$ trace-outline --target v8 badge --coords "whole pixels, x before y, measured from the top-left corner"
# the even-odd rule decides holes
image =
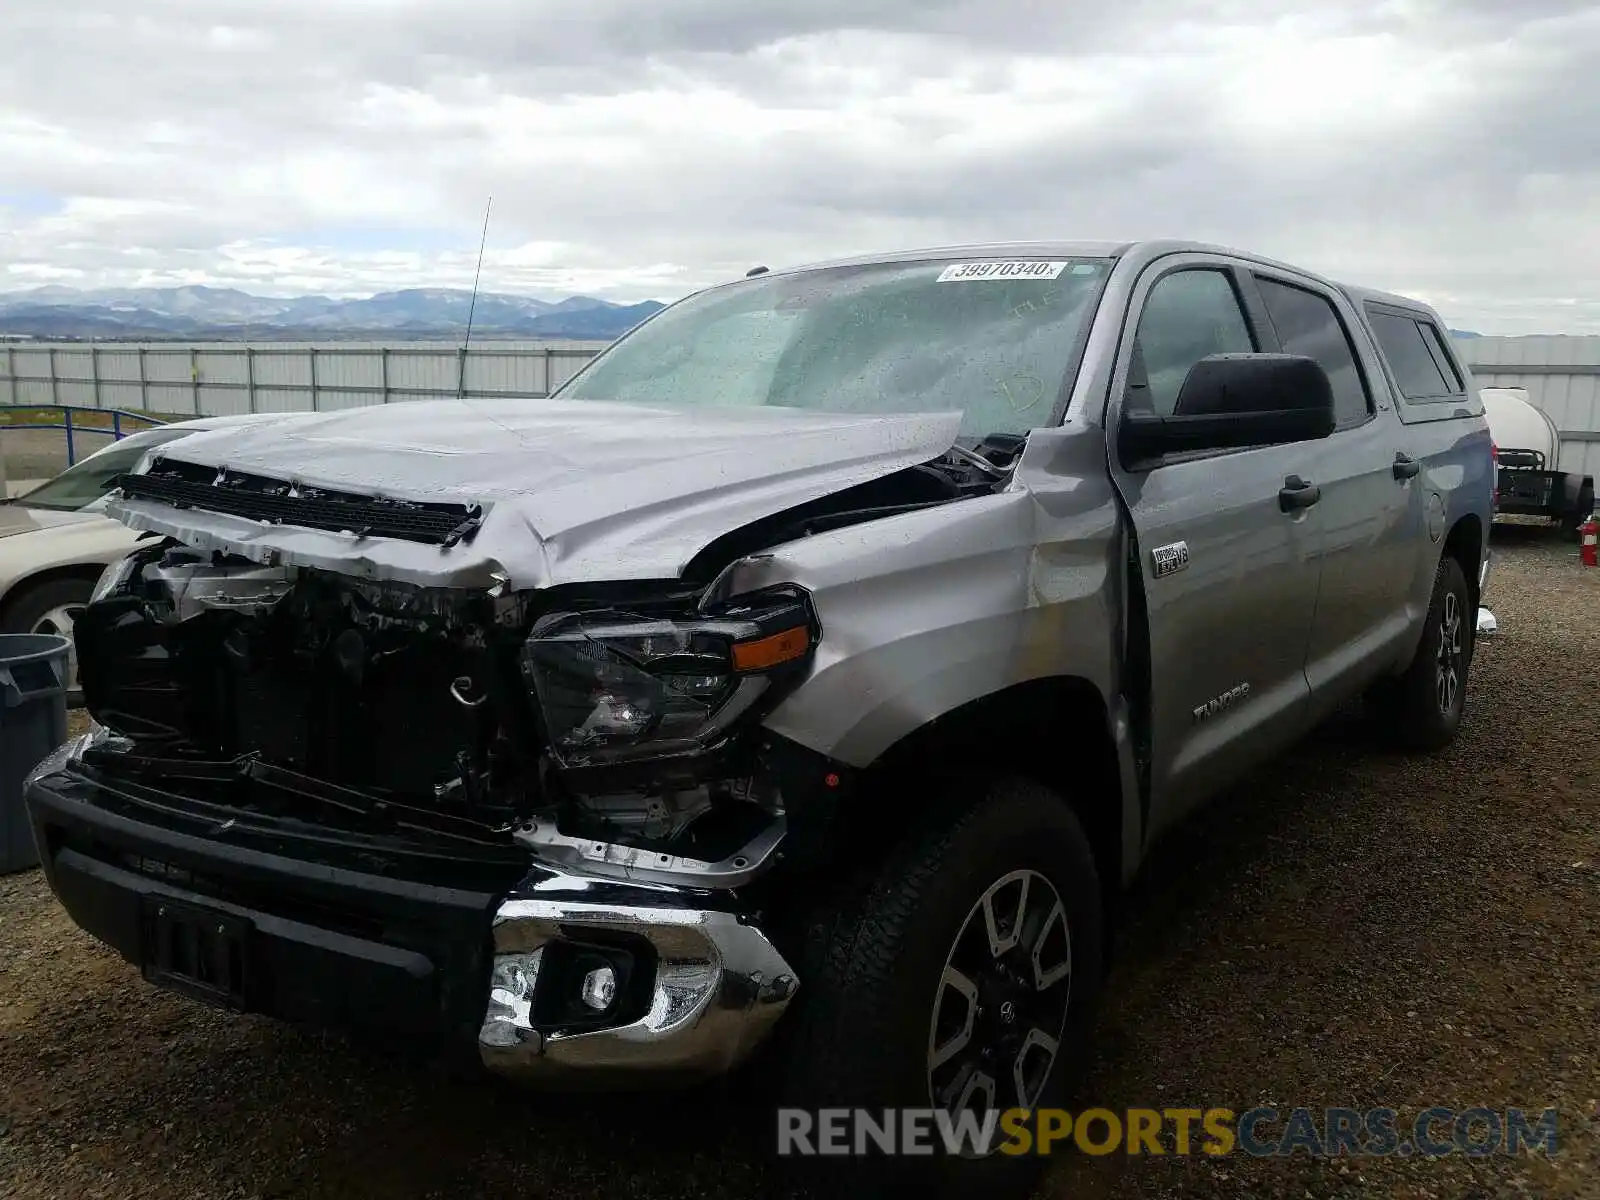
[[[1188,568],[1190,557],[1189,549],[1185,540],[1153,548],[1151,552],[1153,576],[1158,579],[1165,577]]]

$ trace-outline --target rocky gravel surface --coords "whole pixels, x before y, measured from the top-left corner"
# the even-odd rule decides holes
[[[52,430],[26,429],[10,429],[0,424],[0,460],[4,466],[5,479],[14,480],[40,480],[52,477],[67,467],[66,442],[64,433]],[[79,460],[108,444],[111,439],[110,431],[102,432],[94,428],[84,428],[74,435],[74,449]],[[40,416],[40,422],[61,420],[60,412]],[[130,423],[130,429],[143,427]]]
[[[1556,1155],[1320,1160],[1066,1154],[1050,1171],[1042,1195],[1103,1200],[1151,1196],[1472,1198],[1600,1196],[1600,750],[1594,665],[1600,661],[1600,572],[1580,570],[1575,548],[1537,530],[1499,530],[1489,596],[1502,632],[1479,646],[1462,738],[1435,758],[1407,759],[1373,753],[1352,721],[1339,721],[1194,820],[1155,855],[1134,894],[1105,1008],[1096,1060],[1076,1103],[1109,1107],[1395,1107],[1405,1122],[1429,1105],[1559,1111]],[[11,1197],[748,1197],[766,1188],[762,1157],[735,1100],[716,1092],[622,1103],[533,1098],[259,1019],[230,1017],[146,988],[134,970],[67,922],[36,872],[0,878],[0,1195]]]

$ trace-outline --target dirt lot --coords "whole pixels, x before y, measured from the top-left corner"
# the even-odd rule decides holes
[[[0,427],[0,453],[3,457],[6,480],[40,480],[52,477],[67,466],[65,435],[55,430],[7,429]],[[74,438],[75,451],[79,459],[109,443],[110,433],[92,429],[78,432]]]
[[[1404,1120],[1426,1106],[1559,1109],[1560,1143],[1556,1158],[1286,1160],[1069,1156],[1052,1170],[1045,1195],[1096,1200],[1154,1196],[1483,1198],[1600,1196],[1600,737],[1594,718],[1600,636],[1600,572],[1580,572],[1573,547],[1523,529],[1499,535],[1489,597],[1503,629],[1475,662],[1466,727],[1457,747],[1429,761],[1374,756],[1349,723],[1338,723],[1201,817],[1152,861],[1135,896],[1102,1026],[1097,1065],[1081,1091],[1079,1106],[1399,1108]],[[23,1197],[753,1196],[764,1185],[760,1157],[728,1101],[714,1095],[621,1107],[533,1100],[255,1019],[234,1019],[146,989],[133,969],[69,926],[33,872],[0,880],[0,1195]]]
[[[64,419],[59,409],[20,409],[0,412],[0,460],[4,467],[4,478],[12,481],[48,479],[67,467],[66,437],[63,431],[53,429],[9,428],[14,424],[58,424]],[[76,459],[81,459],[110,443],[112,430],[110,414],[80,412],[74,414],[75,432],[73,440]],[[127,418],[122,425],[124,434],[150,427],[147,422]],[[157,415],[161,421],[183,418]]]

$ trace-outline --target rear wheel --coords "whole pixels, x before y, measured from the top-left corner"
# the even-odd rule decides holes
[[[1595,503],[1592,491],[1586,490],[1580,494],[1576,508],[1561,519],[1561,528],[1564,535],[1575,540],[1580,537],[1579,530],[1594,512]]]
[[[1066,801],[1031,782],[992,784],[979,802],[917,831],[842,903],[813,915],[781,1091],[789,1107],[863,1109],[880,1118],[883,1108],[945,1111],[954,1122],[967,1112],[980,1126],[990,1112],[1059,1106],[1085,1050],[1100,985],[1103,937],[1099,879],[1088,839]],[[1044,1162],[1038,1155],[947,1155],[938,1147],[933,1155],[797,1160],[802,1176],[831,1176],[852,1195],[1026,1196]]]
[[[1461,565],[1448,555],[1439,563],[1423,634],[1411,664],[1402,675],[1376,684],[1366,697],[1368,710],[1382,739],[1398,749],[1424,753],[1442,749],[1454,740],[1464,712],[1466,682],[1474,647],[1476,616]]]

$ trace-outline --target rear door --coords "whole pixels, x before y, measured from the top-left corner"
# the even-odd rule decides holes
[[[1417,564],[1415,546],[1423,539],[1418,464],[1403,453],[1404,428],[1393,410],[1375,360],[1364,362],[1353,333],[1360,320],[1343,295],[1313,280],[1283,271],[1257,269],[1252,274],[1281,349],[1315,358],[1326,370],[1333,388],[1337,420],[1335,433],[1315,446],[1311,476],[1322,491],[1317,547],[1320,566],[1318,595],[1305,665],[1315,716],[1330,710],[1385,670],[1416,624],[1408,605]]]
[[[1445,533],[1460,519],[1475,516],[1480,538],[1486,536],[1492,516],[1493,468],[1488,425],[1481,417],[1482,406],[1468,375],[1446,346],[1447,334],[1434,313],[1368,299],[1361,305],[1387,373],[1408,451],[1420,464],[1414,498],[1421,508],[1421,529],[1410,545],[1414,557],[1409,609],[1419,630],[1429,600]]]
[[[1315,552],[1320,530],[1320,506],[1294,507],[1281,496],[1297,476],[1312,480],[1315,463],[1311,443],[1176,457],[1146,465],[1124,465],[1117,456],[1115,435],[1122,413],[1141,407],[1170,415],[1189,367],[1208,354],[1273,349],[1273,338],[1243,269],[1225,259],[1200,253],[1163,257],[1145,269],[1133,292],[1108,404],[1111,470],[1133,526],[1150,633],[1151,833],[1288,742],[1306,727],[1309,694],[1304,665],[1318,583]]]

